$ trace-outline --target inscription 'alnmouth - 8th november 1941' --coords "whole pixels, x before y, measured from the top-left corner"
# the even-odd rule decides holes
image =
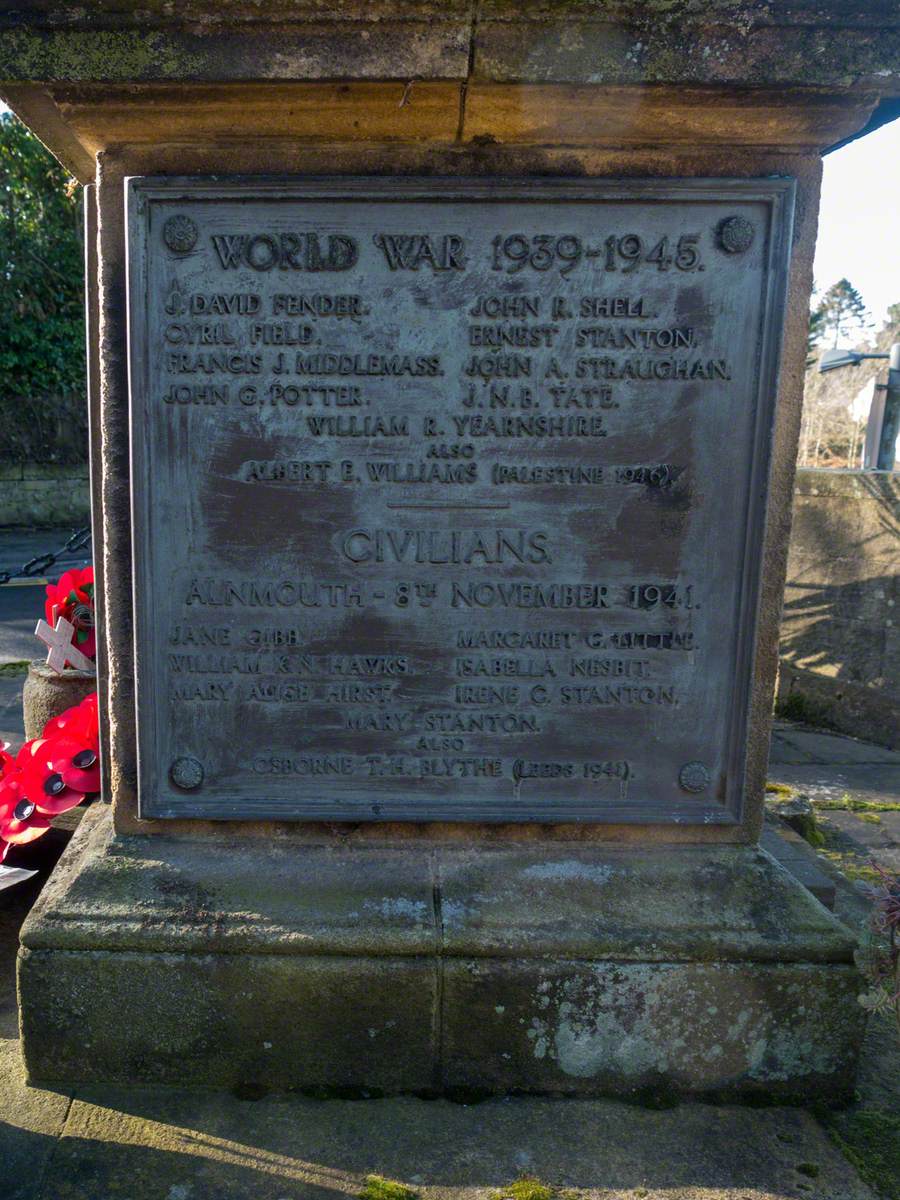
[[[137,603],[139,659],[159,708],[140,712],[142,812],[153,814],[442,819],[724,820],[740,646],[735,620],[745,581],[743,552],[757,410],[779,185],[729,194],[627,195],[547,199],[430,199],[298,198],[253,183],[221,191],[198,180],[170,197],[167,184],[134,181],[132,307],[137,525],[156,513]]]

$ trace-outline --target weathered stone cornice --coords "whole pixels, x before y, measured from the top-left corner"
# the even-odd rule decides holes
[[[338,79],[470,79],[501,82],[590,84],[693,83],[759,86],[787,84],[831,88],[866,86],[885,91],[900,89],[900,10],[894,0],[613,0],[374,0],[268,2],[144,0],[138,7],[119,0],[95,0],[90,5],[37,0],[32,3],[0,6],[0,78],[11,81],[77,82],[234,81]]]
[[[112,145],[253,138],[453,144],[501,143],[609,146],[751,145],[813,153],[859,130],[880,97],[900,94],[900,7],[895,0],[487,0],[256,0],[145,0],[138,6],[122,0],[94,0],[91,4],[35,0],[0,5],[0,93],[69,168],[83,179],[92,178],[96,153]]]

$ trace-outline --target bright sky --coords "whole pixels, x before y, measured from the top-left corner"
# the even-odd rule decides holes
[[[815,283],[820,292],[844,276],[859,291],[879,329],[885,319],[887,306],[900,301],[900,238],[898,234],[898,196],[900,192],[900,119],[825,157],[823,185],[814,271]]]

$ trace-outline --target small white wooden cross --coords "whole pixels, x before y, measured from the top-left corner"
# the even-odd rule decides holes
[[[54,630],[43,618],[36,623],[35,636],[48,646],[47,664],[58,673],[63,673],[67,662],[74,668],[81,671],[94,672],[95,664],[76,647],[71,644],[76,628],[64,617],[58,616]]]

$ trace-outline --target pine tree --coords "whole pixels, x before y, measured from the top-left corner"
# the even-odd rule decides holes
[[[861,334],[863,330],[871,326],[869,315],[861,295],[846,278],[842,278],[826,290],[811,316],[811,322],[818,319],[818,327],[824,335],[833,335],[833,346],[837,346],[840,341]]]
[[[824,317],[818,306],[810,309],[807,342],[807,356],[806,367],[811,366],[815,361],[813,356],[823,335]]]

